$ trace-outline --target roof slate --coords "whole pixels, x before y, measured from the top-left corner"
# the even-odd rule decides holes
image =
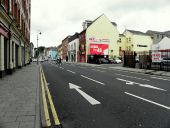
[[[144,35],[149,36],[149,34],[139,31],[133,30],[126,30],[134,34],[140,35]]]

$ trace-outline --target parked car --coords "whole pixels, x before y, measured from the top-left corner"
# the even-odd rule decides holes
[[[117,64],[123,62],[118,58],[114,58],[112,62]]]
[[[37,62],[37,58],[33,58],[32,61],[33,62]]]
[[[170,65],[170,57],[163,57],[161,60],[161,64],[162,66],[166,65]]]
[[[46,58],[43,60],[48,61],[48,57],[44,57]]]
[[[105,58],[97,58],[96,60],[96,64],[109,64],[110,63],[109,59]]]
[[[39,59],[38,61],[40,62],[44,62],[44,59],[40,58]]]

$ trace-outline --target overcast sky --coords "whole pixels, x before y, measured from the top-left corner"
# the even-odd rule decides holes
[[[67,35],[72,35],[76,32],[82,32],[82,22],[86,20],[95,20],[99,16],[104,13],[110,20],[117,23],[117,28],[121,34],[125,29],[125,28],[133,30],[137,30],[139,31],[146,32],[147,30],[164,31],[170,30],[170,0],[31,0],[31,42],[33,42],[35,47],[37,46],[37,34],[40,30],[42,33],[42,35],[39,35],[39,45],[47,47],[54,46],[58,46]]]

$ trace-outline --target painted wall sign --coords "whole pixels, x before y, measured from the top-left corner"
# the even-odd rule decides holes
[[[93,55],[95,54],[100,55],[108,55],[108,44],[90,44],[90,54]]]
[[[88,41],[91,43],[96,43],[94,42],[99,43],[105,43],[105,42],[109,43],[111,41],[109,39],[103,38],[104,39],[99,39],[94,37],[90,37],[89,39],[88,37]]]

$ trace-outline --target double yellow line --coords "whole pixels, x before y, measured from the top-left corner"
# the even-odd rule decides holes
[[[55,109],[54,104],[52,100],[52,99],[47,83],[42,67],[41,65],[40,67],[40,74],[42,93],[42,97],[44,109],[44,113],[46,125],[47,127],[52,126],[49,114],[48,106],[47,102],[47,98],[45,97],[48,97],[48,100],[50,105],[49,109],[50,108],[54,119],[54,123],[56,123],[53,125],[61,126],[61,125],[58,118],[57,113]]]

